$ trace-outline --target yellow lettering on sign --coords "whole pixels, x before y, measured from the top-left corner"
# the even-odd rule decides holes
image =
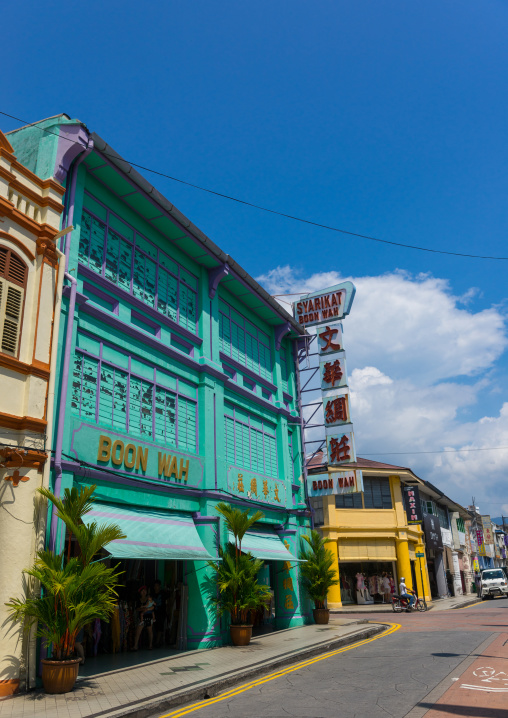
[[[148,447],[143,450],[141,446],[138,446],[137,449],[136,466],[136,470],[140,470],[139,469],[141,465],[142,471],[146,471],[147,467],[148,457]]]
[[[164,474],[169,478],[174,475],[176,477],[174,478],[179,478],[177,459],[175,456],[171,456],[171,459],[167,473]]]
[[[99,443],[98,450],[97,461],[107,462],[110,458],[111,444],[111,439],[105,435],[101,435],[99,438]]]
[[[124,443],[120,440],[116,440],[113,444],[111,452],[111,460],[113,464],[117,466],[121,465],[124,455]],[[119,454],[116,453],[119,448]]]
[[[291,595],[290,596],[289,594],[285,596],[285,604],[284,604],[286,609],[294,609],[294,606],[293,601]]]
[[[293,585],[292,578],[290,577],[288,578],[283,579],[283,588],[287,590],[293,590]]]
[[[180,459],[180,466],[179,477],[178,477],[181,481],[182,477],[186,483],[188,478],[189,464],[189,460],[187,459],[184,465],[184,459]]]
[[[167,472],[169,467],[170,456],[158,451],[158,476],[163,474],[167,476]]]
[[[126,468],[133,468],[135,464],[136,460],[136,446],[133,444],[128,444],[125,448],[124,457],[124,463]]]

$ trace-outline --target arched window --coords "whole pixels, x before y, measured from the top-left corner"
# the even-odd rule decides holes
[[[0,352],[13,356],[18,356],[22,318],[27,276],[27,266],[19,257],[6,247],[0,246],[0,253]]]

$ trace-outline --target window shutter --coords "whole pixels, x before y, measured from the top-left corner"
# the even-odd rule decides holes
[[[4,280],[0,280],[0,319],[1,341],[1,351],[13,356],[17,355],[21,328],[21,319],[24,293],[22,289],[11,284]]]

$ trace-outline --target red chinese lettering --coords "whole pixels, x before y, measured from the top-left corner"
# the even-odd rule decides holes
[[[339,359],[334,362],[327,362],[324,366],[324,370],[323,379],[325,383],[333,384],[332,385],[333,388],[336,382],[340,382],[343,374]]]
[[[321,348],[321,351],[326,351],[330,349],[337,351],[341,349],[340,344],[332,342],[335,336],[338,333],[339,329],[332,329],[328,326],[326,326],[326,330],[318,335],[323,342],[327,342],[325,346]]]
[[[330,462],[340,462],[345,461],[350,459],[350,448],[347,435],[343,435],[340,440],[331,437],[330,444]]]
[[[347,404],[346,397],[338,397],[327,402],[325,408],[325,423],[330,424],[340,421],[347,421]]]

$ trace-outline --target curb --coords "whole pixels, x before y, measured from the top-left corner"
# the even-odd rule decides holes
[[[461,605],[454,606],[452,610],[463,608],[483,602],[481,598],[476,598],[471,600],[460,604]]]
[[[251,680],[256,677],[270,671],[326,652],[341,647],[369,638],[386,630],[387,626],[382,624],[376,624],[367,628],[359,630],[351,634],[299,650],[285,656],[261,663],[251,668],[234,673],[230,673],[221,678],[213,678],[190,690],[179,688],[167,692],[163,695],[148,701],[142,705],[130,708],[126,706],[104,711],[88,716],[88,718],[149,718],[157,712],[161,713],[170,709],[190,702],[214,697],[223,690],[236,685],[247,679]]]

